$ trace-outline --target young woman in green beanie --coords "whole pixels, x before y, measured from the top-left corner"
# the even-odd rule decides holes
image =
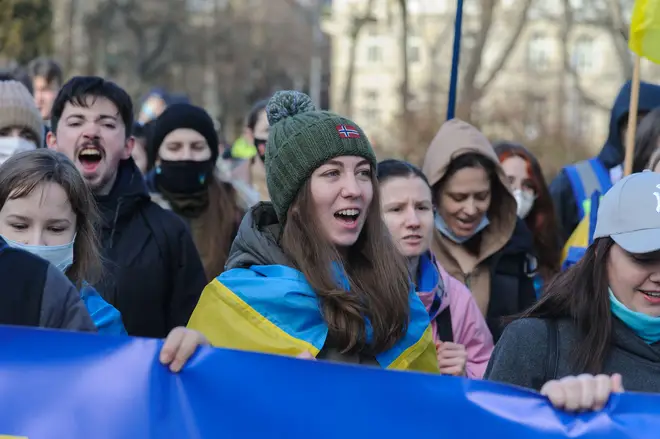
[[[225,271],[206,287],[189,323],[189,328],[199,330],[215,346],[269,353],[379,366],[385,368],[439,372],[427,312],[411,286],[406,263],[396,248],[381,217],[378,187],[375,177],[376,159],[372,146],[364,133],[354,122],[330,112],[317,111],[307,95],[293,91],[277,92],[268,102],[267,115],[271,126],[265,154],[266,178],[272,202],[263,202],[251,208],[243,219],[229,255]]]

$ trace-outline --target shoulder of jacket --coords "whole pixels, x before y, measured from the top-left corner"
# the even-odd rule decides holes
[[[168,237],[177,236],[183,231],[189,231],[188,227],[184,221],[175,213],[171,210],[164,208],[157,203],[151,200],[149,200],[142,206],[142,214],[151,229],[157,227],[161,229],[159,232],[168,236]]]
[[[150,200],[162,208],[166,210],[171,210],[171,206],[169,202],[167,201],[163,195],[157,192],[152,192],[148,195],[150,195]]]

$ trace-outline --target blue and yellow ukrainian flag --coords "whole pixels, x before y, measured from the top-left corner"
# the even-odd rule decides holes
[[[248,269],[233,269],[221,274],[206,287],[191,317],[188,327],[202,332],[214,346],[235,349],[290,356],[297,356],[306,351],[317,357],[325,343],[329,331],[320,312],[316,295],[301,272],[290,267],[279,265],[253,266]],[[410,312],[411,318],[407,333],[392,349],[376,356],[377,362],[384,368],[439,373],[436,353],[427,312],[412,288],[410,298],[411,308]]]

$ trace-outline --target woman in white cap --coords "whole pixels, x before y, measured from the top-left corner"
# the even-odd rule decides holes
[[[43,145],[44,131],[43,121],[30,93],[19,81],[0,81],[0,164],[12,155],[18,152],[35,149]]]
[[[508,326],[495,349],[486,373],[487,379],[533,388],[547,395],[555,405],[570,410],[597,410],[605,405],[611,392],[621,392],[624,384],[628,391],[660,392],[660,256],[660,174],[647,171],[628,176],[616,184],[604,197],[600,204],[593,242],[582,259],[567,271],[560,273],[549,286],[540,301],[519,319]]]

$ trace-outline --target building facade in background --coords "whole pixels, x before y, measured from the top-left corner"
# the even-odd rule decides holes
[[[497,0],[483,50],[479,47],[484,18],[480,0],[465,0],[459,87],[459,98],[465,98],[466,83],[460,83],[468,74],[476,72],[474,84],[478,90],[484,83],[488,84],[469,105],[471,120],[493,138],[509,138],[526,143],[537,141],[544,136],[557,136],[569,143],[580,142],[596,150],[602,145],[607,135],[610,107],[620,87],[630,73],[632,63],[629,53],[621,50],[632,0],[623,0],[618,11],[610,9],[615,2],[604,0],[567,0],[571,8],[564,10],[564,0],[531,0],[525,10],[526,0]],[[324,25],[333,40],[331,102],[332,109],[350,113],[377,143],[388,142],[401,120],[402,109],[401,86],[403,77],[401,12],[398,1],[373,1],[369,11],[369,0],[334,0],[331,14]],[[407,0],[408,26],[409,111],[418,114],[435,114],[438,128],[445,118],[451,63],[456,1]],[[642,78],[651,81],[660,79],[660,68],[649,63],[644,65]],[[345,99],[353,48],[355,55],[351,92],[352,102],[349,110]],[[354,47],[355,24],[364,24]],[[517,34],[519,16],[525,19]]]

